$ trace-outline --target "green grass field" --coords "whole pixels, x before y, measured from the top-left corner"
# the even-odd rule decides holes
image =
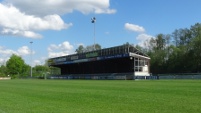
[[[0,113],[201,113],[201,80],[141,80],[136,81],[130,80],[66,80],[0,80]]]

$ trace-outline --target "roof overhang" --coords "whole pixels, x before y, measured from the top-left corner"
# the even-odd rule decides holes
[[[135,57],[140,58],[149,59],[150,60],[152,58],[144,56],[134,53],[131,53],[130,51],[129,56],[133,57],[137,58]]]

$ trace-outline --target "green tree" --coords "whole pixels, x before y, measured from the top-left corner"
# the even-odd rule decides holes
[[[100,50],[101,49],[101,45],[97,44],[95,44],[95,46],[94,45],[90,45],[85,47],[82,45],[81,45],[77,48],[75,52],[78,53],[89,52],[94,50],[94,47],[95,47],[95,50]]]
[[[147,48],[148,50],[147,49],[147,53],[151,58],[151,62],[150,60],[151,66],[150,68],[152,73],[165,73],[166,71],[166,65],[168,58],[168,50],[169,52],[168,47],[169,49],[168,44],[170,39],[170,35],[159,34],[155,37],[157,38],[151,38],[149,42],[149,48]]]
[[[101,45],[99,44],[95,44],[95,50],[100,50],[101,49]]]
[[[98,44],[94,44],[96,45],[90,45],[85,47],[85,52],[89,52],[94,50],[94,46],[95,48],[95,50],[100,50],[101,48],[102,47]]]
[[[83,45],[79,45],[79,46],[76,50],[75,52],[78,53],[83,53],[84,51],[84,46]]]
[[[0,68],[0,76],[6,76],[7,75],[6,70],[7,70],[6,67],[7,66],[1,65]]]
[[[50,69],[50,73],[48,74],[53,75],[60,75],[61,73],[61,69],[57,67],[49,67]]]
[[[151,61],[150,62],[151,66],[150,68],[151,72],[155,74],[160,73],[190,73],[201,72],[201,25],[200,23],[196,23],[196,24],[191,26],[189,30],[188,28],[176,29],[171,35],[157,34],[155,38],[151,38],[148,42],[146,46],[143,46],[146,48],[144,48],[137,46],[136,47],[144,52],[151,57]]]
[[[33,76],[45,77],[43,76],[46,75],[50,70],[51,69],[47,66],[43,65],[36,65],[33,69],[33,73],[34,71]]]
[[[24,75],[24,74],[27,70],[27,66],[24,61],[21,57],[14,54],[10,57],[10,58],[6,63],[7,73],[12,76],[14,77],[15,76]]]
[[[155,44],[155,49],[158,50],[164,50],[166,45],[166,39],[165,35],[161,34],[158,34],[156,37],[155,42],[156,46]]]
[[[194,62],[192,65],[194,72],[201,72],[201,24],[197,23],[193,26],[191,26],[191,30],[190,28],[192,35],[193,39],[191,41],[189,49],[190,50],[189,52],[189,56],[193,57],[194,58],[190,61]]]

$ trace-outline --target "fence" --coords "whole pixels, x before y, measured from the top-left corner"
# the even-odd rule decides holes
[[[60,75],[48,76],[48,79],[86,79],[101,80],[132,80],[133,78],[133,74],[131,73],[120,73],[122,74],[116,73],[111,73],[113,74],[109,73],[105,73],[107,74],[80,74],[64,75]]]
[[[80,74],[64,75],[59,75],[49,76],[46,78],[51,79],[85,79],[102,80],[132,80],[136,79],[137,80],[139,79],[144,80],[142,79],[146,80],[150,80],[165,79],[201,79],[201,73],[197,73],[183,74],[162,74],[147,76],[134,76],[133,73],[107,73],[109,74],[105,73],[107,74]]]
[[[159,73],[158,78],[161,79],[201,79],[201,73],[191,73],[187,74],[175,74],[161,75]]]
[[[79,74],[63,75],[55,75],[49,76],[46,78],[51,79],[85,79],[100,80],[127,80],[142,79],[158,79],[158,76],[134,76],[133,73],[107,73],[105,74]]]

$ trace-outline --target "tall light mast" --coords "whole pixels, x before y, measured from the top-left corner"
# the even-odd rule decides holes
[[[30,42],[31,46],[30,49],[31,47],[30,54],[31,58],[30,59],[30,63],[31,61],[30,66],[31,66],[30,73],[31,79],[32,77],[32,45],[33,41]]]
[[[96,18],[94,17],[90,19],[92,20],[91,21],[94,25],[94,50],[96,50],[95,45],[95,38],[96,40],[95,35],[95,28]]]

